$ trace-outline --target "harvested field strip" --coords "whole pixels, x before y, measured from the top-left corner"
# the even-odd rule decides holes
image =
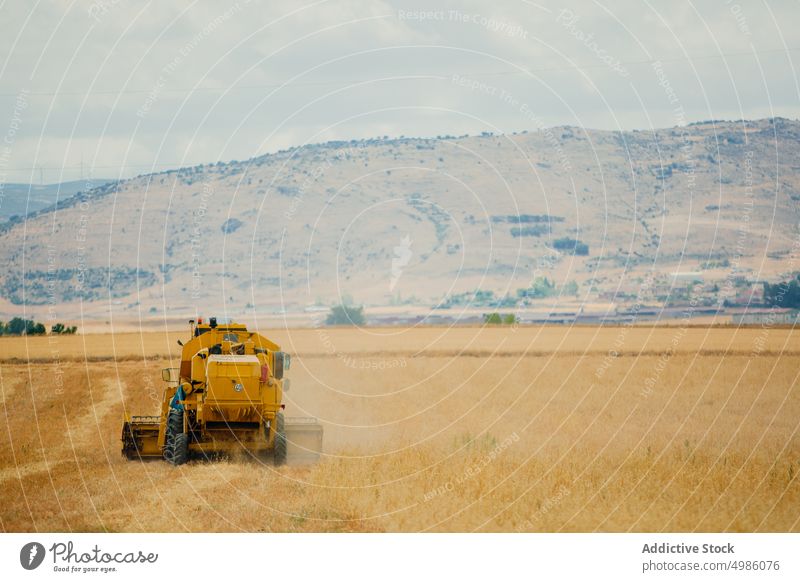
[[[446,350],[406,351],[389,352],[385,351],[345,351],[333,353],[321,352],[301,353],[293,353],[292,357],[297,360],[306,359],[381,359],[394,360],[424,358],[562,358],[571,359],[585,357],[609,356],[617,358],[659,357],[664,355],[689,354],[701,357],[761,357],[770,358],[788,356],[800,356],[800,350],[788,349],[784,351],[769,350],[765,351],[734,349],[729,350],[713,349],[701,349],[699,350],[672,350],[612,351],[591,350],[579,351],[553,351],[531,350],[494,352],[486,350]],[[118,357],[106,356],[71,357],[54,359],[50,358],[34,358],[27,360],[16,358],[0,359],[0,364],[50,364],[60,362],[79,362],[96,363],[103,362],[170,361],[170,354],[150,354],[145,357],[138,357],[130,355]]]

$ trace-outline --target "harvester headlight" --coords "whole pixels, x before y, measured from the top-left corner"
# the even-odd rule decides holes
[[[235,383],[234,386],[235,393],[236,392],[242,392],[244,388],[243,384],[239,383]]]

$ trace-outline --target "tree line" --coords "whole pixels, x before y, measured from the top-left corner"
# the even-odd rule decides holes
[[[0,322],[0,336],[44,335],[47,334],[47,328],[43,323],[32,320],[15,317],[7,323]],[[77,331],[77,326],[66,326],[62,323],[57,323],[50,328],[50,334],[61,335],[74,335]]]

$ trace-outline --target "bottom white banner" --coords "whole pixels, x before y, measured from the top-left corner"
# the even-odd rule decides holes
[[[182,579],[223,581],[246,580],[254,576],[276,580],[388,580],[431,579],[454,580],[558,579],[669,580],[800,580],[800,534],[70,534],[31,534],[0,534],[0,570],[5,580],[149,580]]]

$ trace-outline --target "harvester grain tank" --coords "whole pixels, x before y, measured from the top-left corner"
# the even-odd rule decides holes
[[[322,445],[322,426],[314,419],[284,417],[283,392],[289,389],[289,380],[286,376],[292,360],[277,344],[239,324],[217,324],[216,318],[211,318],[207,323],[190,321],[191,337],[182,347],[180,368],[167,368],[161,371],[166,385],[162,398],[160,414],[152,416],[125,416],[122,431],[122,453],[130,459],[162,458],[175,465],[183,464],[192,457],[212,457],[243,452],[260,457],[272,457],[276,466],[285,463],[287,458],[314,459],[320,454]]]

